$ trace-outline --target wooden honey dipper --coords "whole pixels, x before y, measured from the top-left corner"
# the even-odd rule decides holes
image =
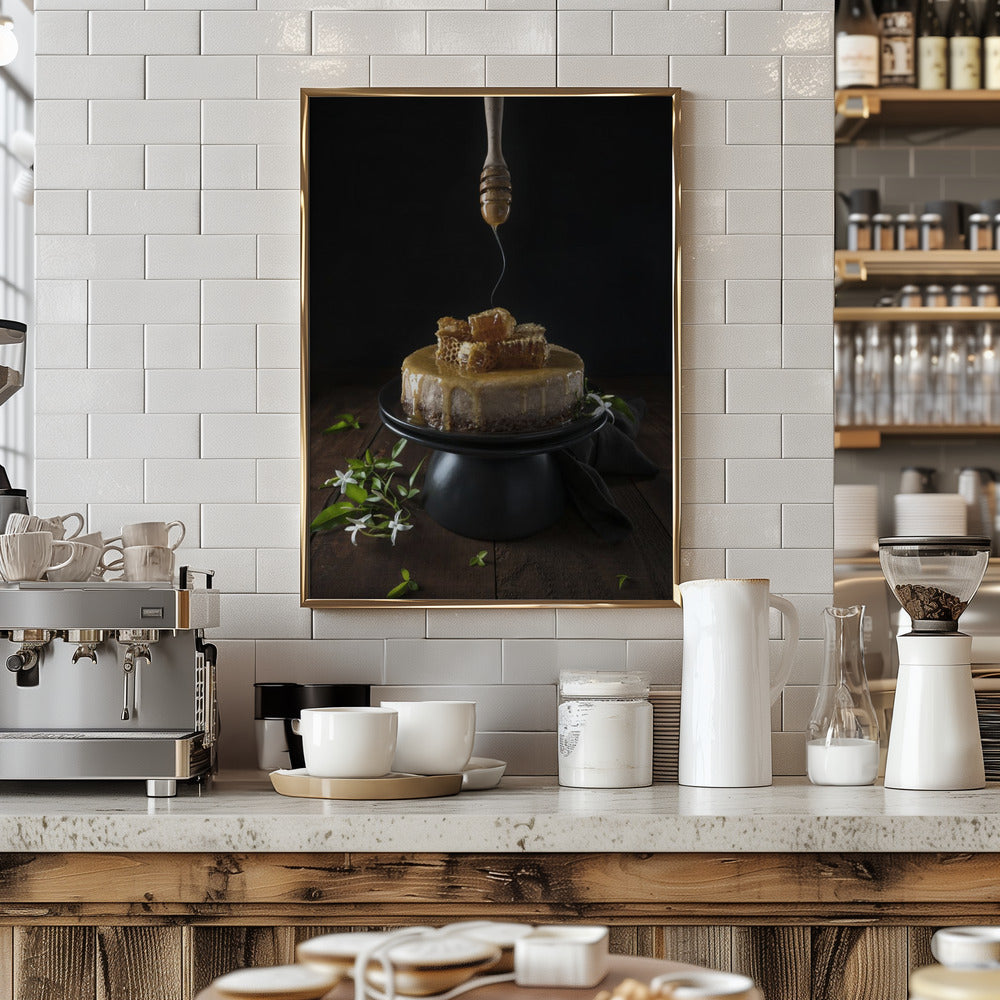
[[[512,196],[512,189],[510,172],[502,154],[501,143],[503,107],[504,97],[484,97],[488,146],[486,159],[480,177],[480,205],[482,217],[494,230],[509,218]]]

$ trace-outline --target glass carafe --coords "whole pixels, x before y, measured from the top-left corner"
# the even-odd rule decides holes
[[[807,762],[809,779],[815,784],[832,785],[866,785],[875,782],[879,765],[878,725],[868,686],[864,663],[862,634],[864,606],[853,606],[848,608],[829,607],[824,610],[825,646],[823,673],[807,731]]]

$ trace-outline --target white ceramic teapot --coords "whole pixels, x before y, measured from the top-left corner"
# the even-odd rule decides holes
[[[769,593],[769,580],[694,580],[680,584],[684,629],[680,736],[679,741],[679,784],[709,787],[751,787],[772,784],[770,707],[779,696],[790,674],[799,632],[798,614],[791,602]],[[779,610],[786,618],[786,640],[776,678],[770,679],[768,640],[769,606]]]

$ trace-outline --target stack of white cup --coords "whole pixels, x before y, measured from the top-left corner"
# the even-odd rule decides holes
[[[110,539],[109,543],[119,543],[122,557],[109,568],[123,571],[123,579],[127,581],[145,581],[172,582],[174,569],[174,552],[184,539],[186,531],[184,523],[177,521],[165,522],[159,521],[125,524],[119,537]],[[173,529],[180,529],[172,542],[170,535]]]

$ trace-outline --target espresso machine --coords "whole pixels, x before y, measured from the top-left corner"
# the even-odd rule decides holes
[[[0,584],[0,659],[9,671],[0,683],[0,780],[145,780],[148,797],[175,796],[178,780],[202,777],[214,771],[217,733],[216,647],[204,639],[204,630],[219,625],[219,594],[212,587],[213,572],[180,567],[179,586],[157,582],[92,581],[76,583],[25,582]],[[204,588],[193,587],[195,574],[205,577]]]

